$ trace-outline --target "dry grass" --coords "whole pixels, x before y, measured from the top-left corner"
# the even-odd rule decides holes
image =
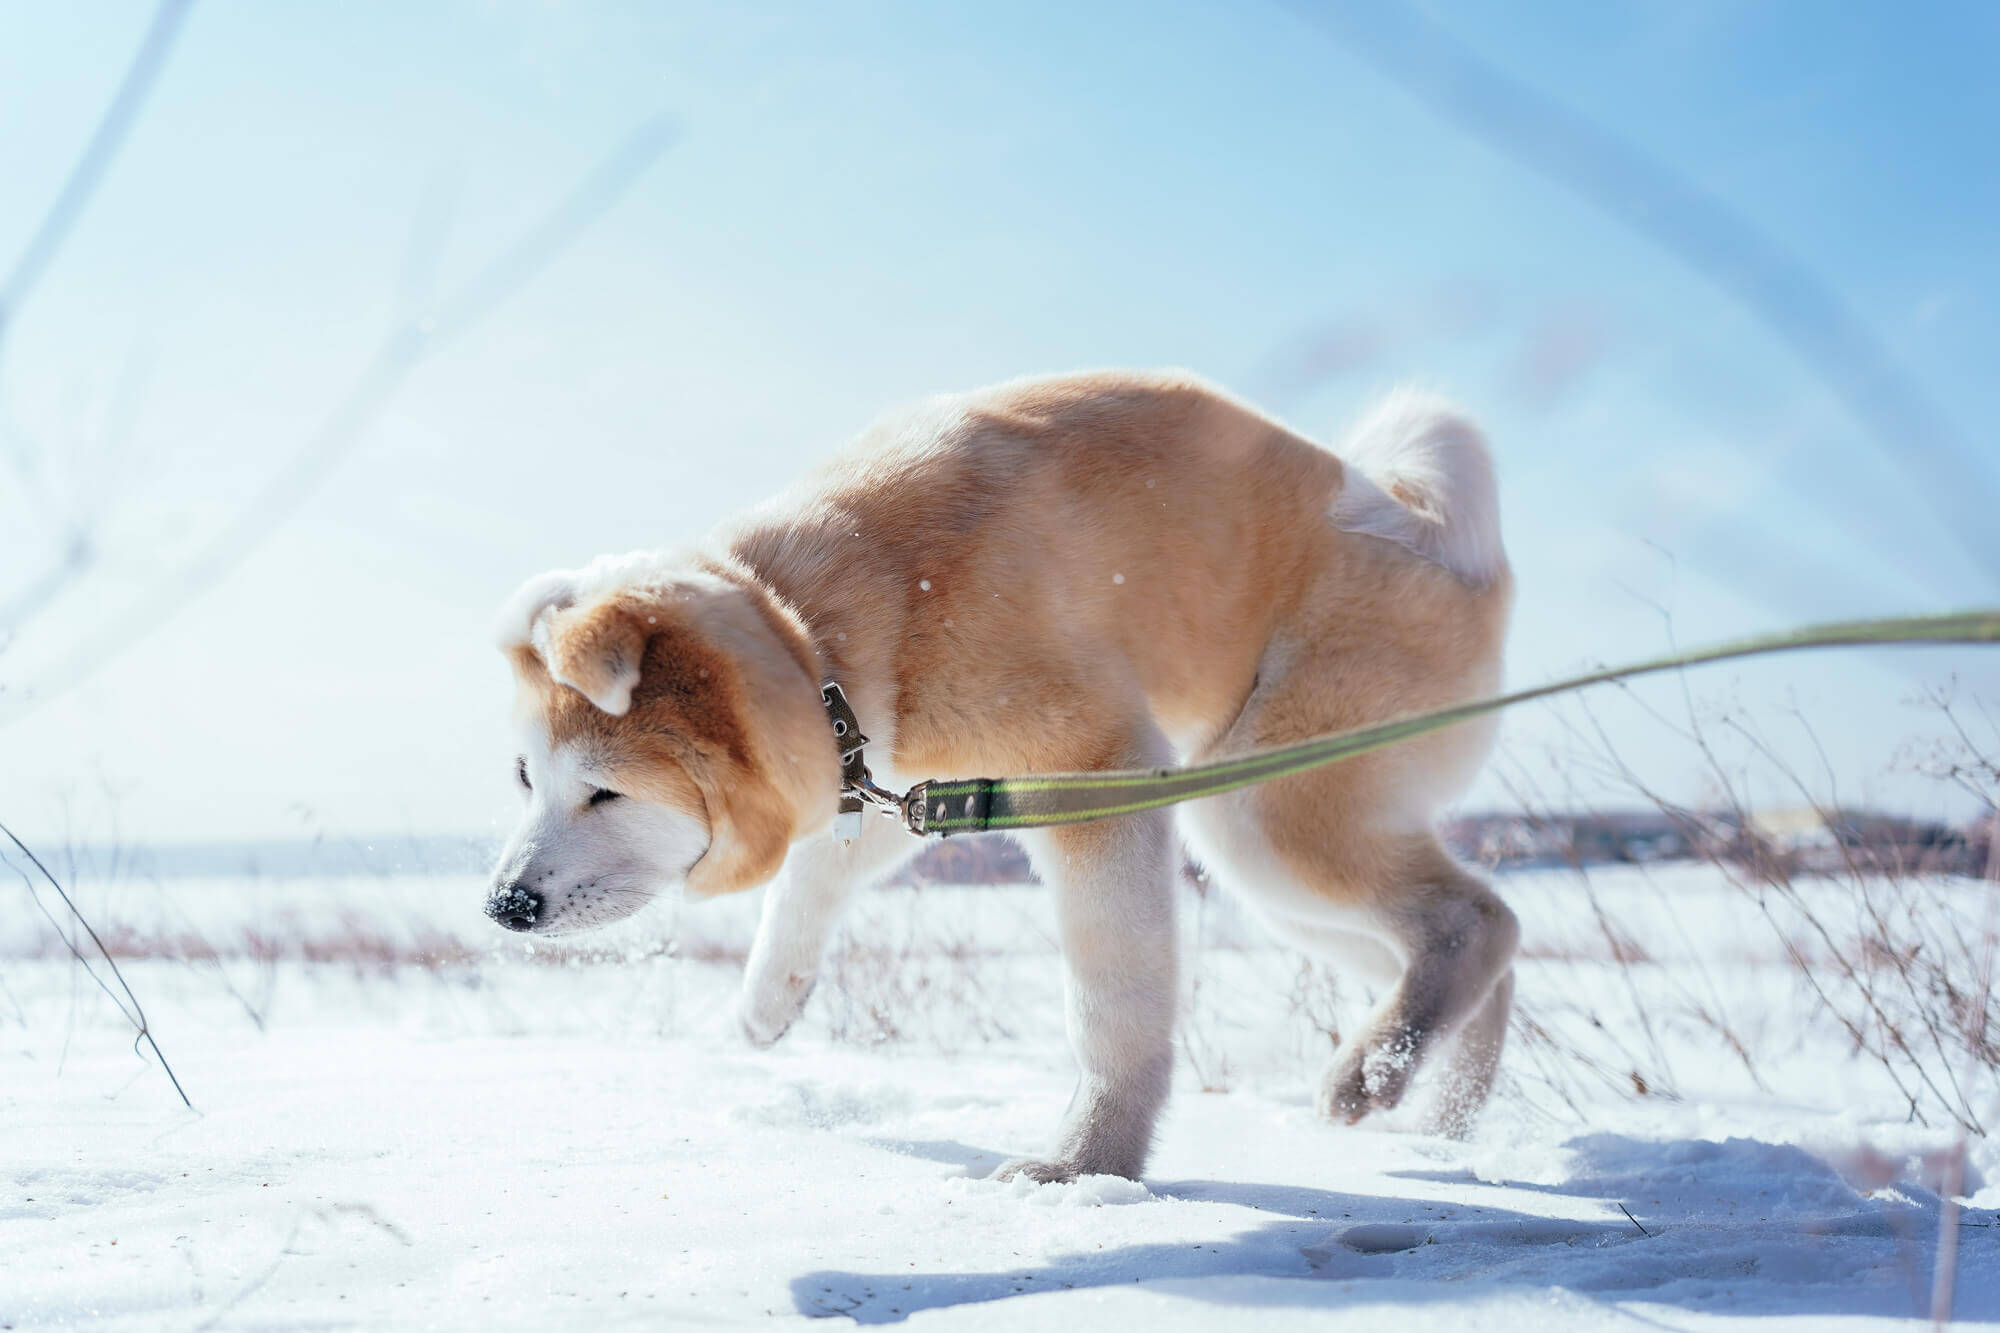
[[[1586,702],[1576,700],[1566,770],[1581,765],[1675,821],[1700,860],[1755,909],[1817,1022],[1835,1025],[1853,1057],[1878,1066],[1900,1092],[1915,1123],[1952,1125],[1982,1136],[2000,1099],[2000,1020],[1990,998],[2000,907],[2000,852],[1990,848],[1985,882],[1938,874],[1938,860],[1926,849],[1836,836],[1809,855],[1758,832],[1747,791],[1777,783],[1836,834],[1847,825],[1830,769],[1808,781],[1751,719],[1736,711],[1706,712],[1688,702],[1685,718],[1659,719],[1684,737],[1701,760],[1710,794],[1699,809],[1670,801],[1622,759]],[[1688,1022],[1706,1030],[1760,1089],[1773,1038],[1757,1032],[1757,1017],[1715,983],[1711,964],[1658,968],[1616,908],[1596,892],[1588,866],[1575,864],[1603,947],[1586,951],[1526,949],[1526,957],[1596,968],[1614,962],[1617,985],[1565,988],[1565,999],[1525,992],[1516,1020],[1516,1079],[1576,1109],[1579,1078],[1646,1096],[1677,1095],[1678,1081],[1657,1031],[1662,1022]],[[1948,734],[1915,767],[1976,797],[1989,813],[2000,808],[2000,737],[1976,734],[1947,695],[1928,696]],[[1515,768],[1509,781],[1528,818],[1556,819],[1551,801]],[[1796,714],[1788,720],[1811,738],[1810,724]]]
[[[909,910],[886,922],[874,913],[851,913],[835,940],[822,967],[816,999],[833,1041],[867,1047],[914,1041],[946,1053],[977,1043],[1011,1038],[1017,1033],[1006,1017],[1011,1010],[1003,955],[972,937],[964,927],[926,909],[930,893],[920,889],[909,895]]]
[[[1742,716],[1689,711],[1672,723],[1706,764],[1711,794],[1697,810],[1667,800],[1620,759],[1584,703],[1571,703],[1575,749],[1551,767],[1590,769],[1674,820],[1715,878],[1751,907],[1767,934],[1754,950],[1782,960],[1815,1023],[1833,1025],[1853,1058],[1879,1067],[1902,1094],[1911,1120],[1985,1134],[2000,1103],[2000,1019],[1990,1001],[2000,884],[1935,875],[1923,856],[1842,843],[1831,865],[1810,869],[1796,851],[1753,836],[1747,788],[1776,774],[1831,824],[1840,819],[1829,777],[1813,783],[1785,767],[1776,748]],[[1536,980],[1522,984],[1506,1073],[1508,1091],[1531,1107],[1574,1121],[1603,1096],[1679,1098],[1685,1082],[1670,1053],[1695,1029],[1756,1088],[1772,1088],[1772,1068],[1805,1037],[1775,1022],[1693,937],[1661,938],[1658,895],[1637,918],[1630,874],[1608,893],[1579,858],[1571,867],[1588,930],[1559,939],[1529,935],[1522,954]],[[1053,939],[1014,940],[1039,956],[1003,953],[945,899],[979,889],[909,889],[859,904],[827,955],[812,1013],[834,1041],[868,1048],[903,1043],[945,1051],[1013,1036],[1048,1018],[1059,974]],[[280,912],[254,926],[208,929],[182,912],[150,930],[113,922],[101,934],[109,957],[181,963],[227,993],[260,1028],[268,1016],[282,965],[300,963],[386,978],[412,971],[468,985],[498,961],[569,967],[668,960],[740,968],[748,940],[684,930],[661,939],[593,946],[592,937],[528,950],[500,937],[485,945],[418,922],[357,910],[303,926]],[[1196,873],[1190,877],[1191,918],[1177,1043],[1197,1087],[1222,1092],[1242,1081],[1246,1061],[1273,1058],[1273,1024],[1303,1077],[1323,1067],[1363,994],[1342,987],[1332,967],[1250,936]],[[2000,797],[2000,732],[1943,696],[1931,699],[1948,739],[1909,761],[1911,768],[1993,805]],[[1507,775],[1526,818],[1554,825],[1577,814],[1572,793],[1540,791],[1516,763]],[[70,944],[51,935],[40,944],[43,957],[63,958]]]

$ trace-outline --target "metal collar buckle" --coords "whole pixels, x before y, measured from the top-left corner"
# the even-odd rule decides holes
[[[838,682],[830,678],[820,683],[820,694],[834,734],[842,766],[838,811],[832,828],[835,841],[842,845],[851,844],[860,834],[864,806],[875,806],[883,815],[900,820],[912,834],[921,834],[923,822],[922,787],[903,797],[875,783],[862,755],[869,739],[860,731],[857,716]]]

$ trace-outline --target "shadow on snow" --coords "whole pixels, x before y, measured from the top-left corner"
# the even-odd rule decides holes
[[[1432,1199],[1350,1194],[1303,1186],[1194,1180],[1149,1182],[1156,1202],[1254,1210],[1272,1219],[1210,1239],[1136,1244],[1057,1256],[1043,1263],[981,1272],[809,1272],[790,1283],[794,1305],[801,1314],[886,1324],[922,1311],[1084,1288],[1142,1285],[1151,1292],[1214,1305],[1333,1308],[1353,1304],[1424,1304],[1463,1297],[1467,1284],[1540,1293],[1563,1291],[1589,1303],[1643,1302],[1705,1312],[1904,1316],[1926,1314],[1940,1208],[1936,1196],[1906,1186],[1870,1196],[1855,1192],[1828,1164],[1794,1147],[1741,1139],[1659,1143],[1593,1134],[1565,1144],[1574,1168],[1561,1184],[1510,1186],[1577,1201],[1573,1216],[1545,1216]],[[1956,1310],[1960,1319],[2000,1319],[2000,1229],[1976,1214],[1961,1233]],[[984,1174],[1003,1156],[956,1142],[877,1139],[875,1146]],[[1463,1172],[1409,1172],[1406,1178],[1478,1184]]]

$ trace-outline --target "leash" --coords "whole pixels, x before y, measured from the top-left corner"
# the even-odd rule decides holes
[[[825,681],[820,689],[842,751],[841,821],[835,835],[847,842],[858,833],[862,807],[873,806],[919,837],[1057,826],[1143,812],[1302,773],[1523,703],[1614,681],[1732,659],[1821,647],[2000,643],[2000,609],[1950,614],[1826,623],[1782,633],[1753,637],[1585,674],[1507,694],[1398,718],[1390,721],[1192,766],[920,782],[901,797],[873,783],[860,753],[866,742],[837,682]]]

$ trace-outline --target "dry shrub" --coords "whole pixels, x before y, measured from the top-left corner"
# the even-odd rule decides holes
[[[1556,766],[1568,772],[1581,764],[1674,823],[1694,856],[1755,907],[1814,1020],[1841,1032],[1852,1056],[1880,1068],[1905,1101],[1910,1120],[1985,1134],[2000,1103],[2000,1018],[1990,1000],[1996,940],[2000,935],[2000,846],[1994,812],[2000,809],[2000,734],[1988,718],[1977,732],[1948,693],[1932,691],[1923,701],[1944,726],[1943,736],[1907,767],[1975,797],[1988,814],[1970,833],[1855,812],[1837,805],[1830,766],[1809,781],[1742,710],[1703,711],[1687,700],[1685,719],[1653,715],[1685,738],[1700,757],[1709,794],[1698,809],[1668,799],[1625,762],[1585,700],[1566,715],[1573,747]],[[1524,990],[1514,1026],[1516,1088],[1550,1094],[1576,1112],[1579,1079],[1638,1095],[1677,1095],[1678,1082],[1658,1030],[1665,1021],[1686,1021],[1710,1032],[1759,1088],[1768,1088],[1765,1067],[1778,1052],[1755,1033],[1758,1017],[1714,982],[1707,965],[1657,967],[1578,860],[1574,865],[1604,946],[1587,957],[1561,957],[1529,947],[1525,954],[1588,970],[1599,984],[1565,986],[1560,997]],[[1800,843],[1764,832],[1747,792],[1759,784],[1780,784],[1825,833]],[[1517,767],[1507,780],[1529,823],[1570,821]],[[1818,750],[1809,722],[1794,712],[1789,719]]]
[[[908,910],[891,926],[874,913],[851,913],[822,964],[816,999],[834,1042],[869,1047],[919,1040],[944,1053],[1017,1035],[1004,1016],[1013,1008],[1006,990],[1009,958],[971,939],[962,928],[946,928],[924,907],[931,890],[918,889],[907,895]]]

